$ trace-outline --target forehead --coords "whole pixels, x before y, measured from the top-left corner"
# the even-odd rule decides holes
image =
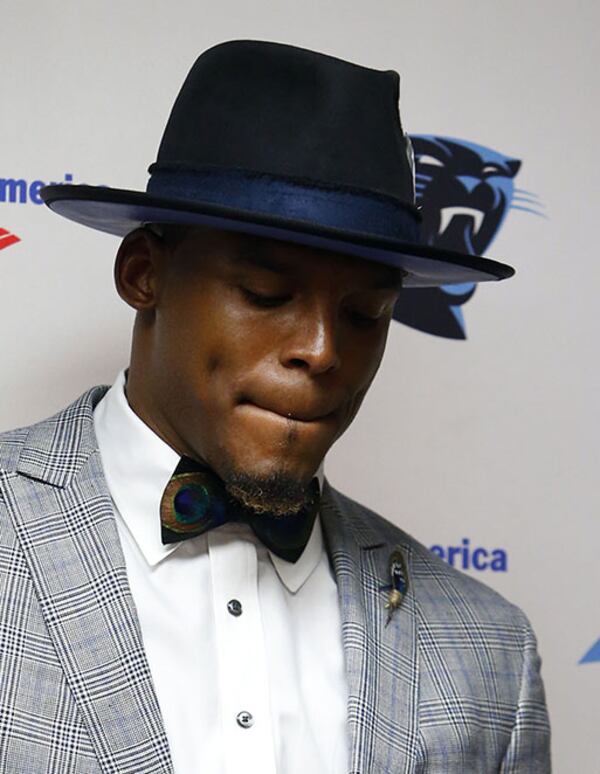
[[[401,288],[402,271],[396,268],[336,252],[309,247],[304,245],[234,232],[230,232],[199,226],[169,226],[164,229],[165,237],[190,258],[204,256],[213,260],[219,259],[231,268],[244,268],[261,270],[291,277],[299,277],[303,275],[335,271],[338,275],[366,282],[371,286],[395,289]]]

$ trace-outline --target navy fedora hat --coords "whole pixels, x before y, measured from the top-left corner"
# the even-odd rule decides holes
[[[410,141],[402,128],[399,113],[399,75],[394,71],[378,71],[309,50],[272,42],[242,40],[220,43],[201,54],[193,66],[173,106],[145,192],[86,185],[49,185],[40,192],[45,203],[56,213],[90,227],[121,236],[146,223],[195,224],[267,237],[360,257],[404,270],[404,287],[428,287],[458,283],[505,279],[515,273],[511,267],[493,260],[421,244],[419,237],[420,212],[415,205],[414,162]]]

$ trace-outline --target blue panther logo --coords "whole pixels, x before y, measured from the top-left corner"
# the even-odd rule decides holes
[[[492,149],[460,139],[428,135],[411,135],[415,158],[417,204],[423,206],[422,238],[425,243],[438,247],[474,254],[484,254],[493,240],[510,209],[519,209],[539,215],[541,205],[535,194],[515,187],[514,180],[521,166],[521,161],[502,154]],[[461,308],[475,293],[476,284],[469,284],[448,285],[437,288],[410,289],[402,293],[394,312],[395,319],[413,328],[446,338],[466,339],[465,323]]]

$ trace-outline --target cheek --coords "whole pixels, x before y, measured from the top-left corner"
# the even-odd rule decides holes
[[[169,364],[169,371],[185,398],[189,410],[201,411],[205,421],[225,422],[225,414],[234,404],[245,376],[264,360],[264,336],[247,320],[242,320],[221,302],[216,310],[210,305],[191,307],[172,315],[162,329],[165,333],[161,341],[163,362]]]
[[[344,355],[344,359],[357,391],[365,393],[373,380],[379,368],[384,353],[388,327],[383,331],[375,332],[370,336],[355,337],[346,344]]]
[[[175,308],[170,308],[157,315],[155,327],[155,345],[153,349],[154,371],[160,381],[162,394],[168,396],[169,410],[173,424],[182,426],[200,421],[199,412],[204,416],[203,406],[209,407],[211,401],[209,385],[222,366],[222,355],[220,349],[212,340],[211,331],[215,326],[191,304],[185,304],[182,298]]]
[[[387,327],[384,333],[371,337],[364,337],[359,343],[355,340],[353,346],[348,349],[345,359],[347,371],[344,380],[349,387],[348,392],[351,397],[348,409],[348,413],[343,427],[342,432],[350,425],[356,415],[377,373],[384,353],[387,335]]]
[[[209,376],[215,374],[219,369],[221,365],[221,357],[216,353],[207,355],[207,360],[206,369]]]

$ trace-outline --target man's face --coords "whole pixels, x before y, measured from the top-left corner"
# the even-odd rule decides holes
[[[144,389],[128,396],[135,410],[178,452],[204,461],[227,482],[239,478],[265,482],[276,479],[294,482],[305,490],[329,448],[351,423],[380,365],[398,287],[398,275],[392,270],[366,261],[286,243],[191,227],[173,247],[162,249],[156,272],[154,310],[142,325],[147,343],[143,365]]]

